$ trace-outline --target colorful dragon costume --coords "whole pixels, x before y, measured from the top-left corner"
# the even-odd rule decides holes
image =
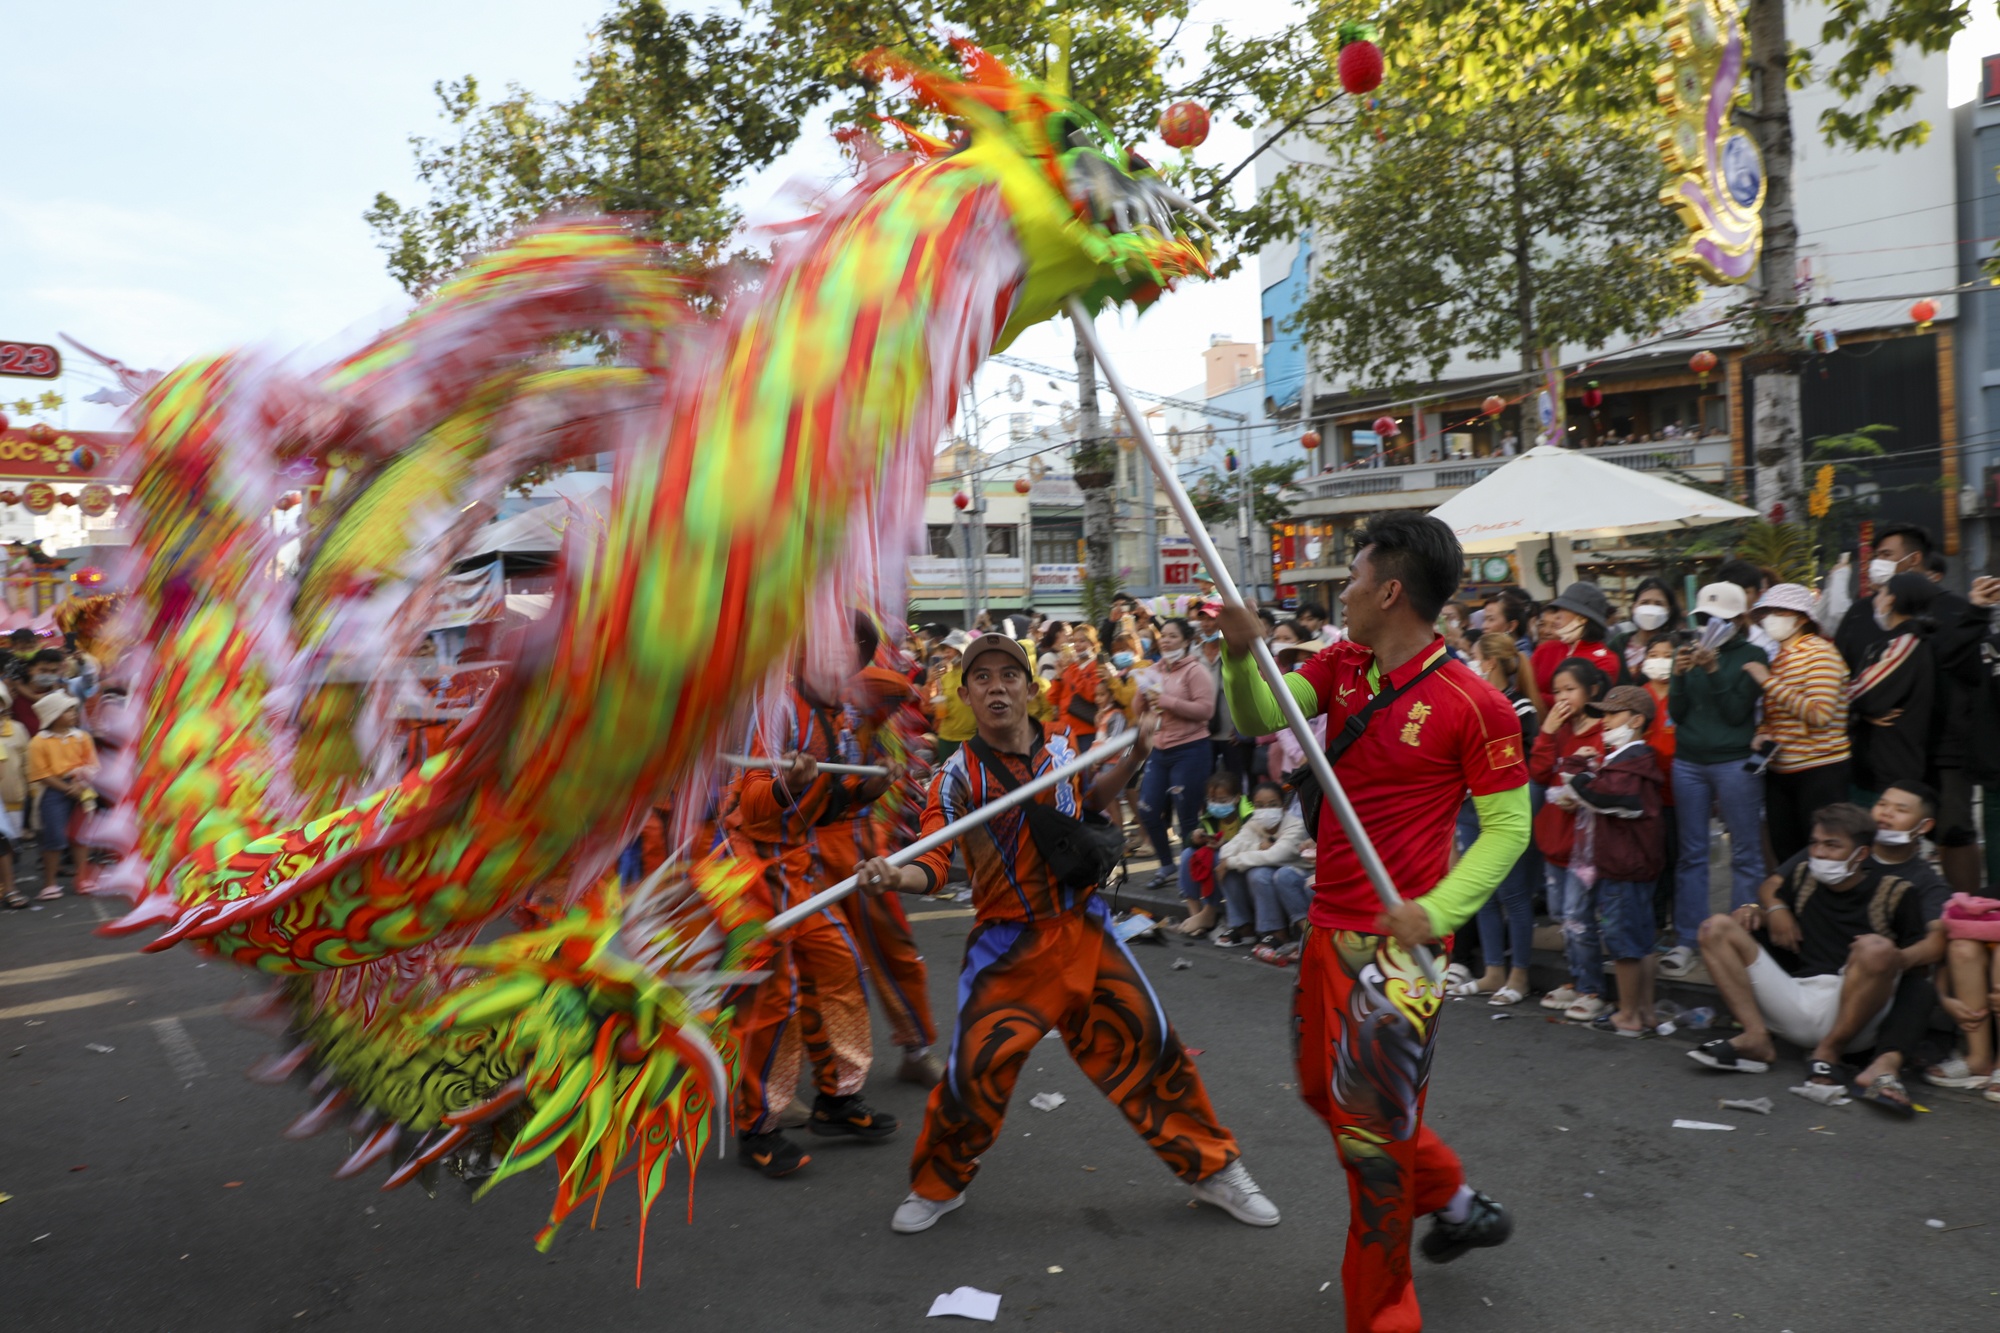
[[[319,1100],[294,1128],[307,1133],[350,1114],[359,1145],[340,1172],[389,1163],[391,1187],[447,1161],[492,1183],[555,1156],[562,1172],[548,1231],[634,1160],[648,1210],[677,1148],[694,1168],[731,1077],[722,989],[756,967],[764,930],[742,896],[749,869],[723,860],[666,867],[626,895],[603,872],[661,793],[704,788],[717,755],[802,651],[808,673],[834,673],[854,605],[897,608],[934,451],[979,360],[1079,294],[1090,307],[1154,300],[1175,279],[1204,272],[1207,251],[1184,200],[1063,96],[1019,82],[984,52],[961,44],[965,82],[874,58],[963,131],[958,147],[901,125],[910,154],[864,153],[857,183],[778,245],[756,291],[709,313],[701,282],[667,275],[647,248],[602,219],[547,225],[475,263],[403,324],[331,369],[309,373],[242,351],[187,364],[143,392],[128,464],[134,537],[124,663],[136,706],[109,724],[116,753],[97,785],[119,802],[96,834],[123,857],[98,887],[135,900],[113,932],[160,928],[147,950],[186,942],[281,979],[276,1001],[300,1041],[263,1072],[306,1077]],[[506,485],[526,472],[608,453],[616,465],[602,523],[572,523],[551,614],[506,642],[495,682],[443,752],[401,773],[393,723],[437,589]],[[274,531],[274,504],[318,476],[328,488],[303,535]],[[597,365],[568,365],[558,349],[586,340],[605,352]],[[529,927],[505,933],[534,895]]]

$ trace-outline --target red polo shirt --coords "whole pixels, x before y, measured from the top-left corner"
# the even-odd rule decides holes
[[[1367,728],[1341,758],[1335,771],[1399,892],[1406,898],[1422,897],[1449,869],[1457,813],[1466,795],[1485,796],[1523,786],[1528,782],[1519,719],[1504,696],[1463,663],[1451,659],[1370,718]],[[1373,931],[1381,901],[1331,809],[1322,811],[1311,922],[1322,928]],[[1382,685],[1371,648],[1342,641],[1306,662],[1297,673],[1314,687],[1331,739]],[[1439,639],[1388,675],[1388,689],[1407,683],[1447,648]]]

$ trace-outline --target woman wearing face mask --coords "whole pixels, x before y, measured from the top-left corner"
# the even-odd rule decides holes
[[[1853,786],[1869,805],[1886,785],[1899,780],[1922,780],[1928,764],[1928,741],[1936,691],[1936,674],[1930,639],[1933,628],[1928,616],[1939,595],[1939,587],[1923,574],[1901,573],[1875,592],[1872,605],[1876,623],[1887,636],[1869,649],[1863,666],[1847,687]]]
[[[1257,782],[1251,798],[1253,806],[1240,831],[1218,853],[1216,871],[1223,883],[1230,925],[1212,939],[1219,947],[1236,947],[1257,936],[1256,958],[1283,967],[1296,959],[1296,949],[1290,947],[1298,938],[1312,898],[1313,847],[1306,837],[1303,820],[1295,803],[1287,810],[1285,792],[1279,784],[1265,780]]]
[[[1160,662],[1148,674],[1145,693],[1165,714],[1140,779],[1140,816],[1161,865],[1151,886],[1161,887],[1176,879],[1175,861],[1168,836],[1169,814],[1177,814],[1184,845],[1191,845],[1203,804],[1203,792],[1214,766],[1208,726],[1216,708],[1214,677],[1193,647],[1193,631],[1185,619],[1162,622],[1158,631]]]
[[[1639,584],[1633,600],[1630,618],[1633,629],[1613,633],[1606,645],[1620,658],[1626,678],[1636,682],[1641,679],[1642,665],[1654,643],[1671,640],[1673,632],[1681,627],[1682,621],[1678,600],[1669,585],[1660,578],[1647,578]]]
[[[1601,588],[1590,582],[1571,583],[1560,597],[1549,603],[1544,616],[1554,636],[1536,646],[1532,659],[1532,675],[1544,699],[1552,696],[1552,680],[1558,666],[1567,659],[1580,658],[1591,663],[1614,684],[1623,674],[1620,658],[1605,645],[1611,604]]]
[[[1846,689],[1849,677],[1837,648],[1818,633],[1813,594],[1803,585],[1786,583],[1768,588],[1750,614],[1778,646],[1777,657],[1768,667],[1752,660],[1742,668],[1762,689],[1763,724],[1757,738],[1757,749],[1775,744],[1765,777],[1766,819],[1773,855],[1783,862],[1810,843],[1812,812],[1848,798],[1850,775]]]

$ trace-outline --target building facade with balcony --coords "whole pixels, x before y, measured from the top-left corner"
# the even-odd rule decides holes
[[[1900,58],[1896,76],[1920,87],[1911,115],[1932,125],[1930,141],[1899,153],[1828,148],[1813,128],[1833,97],[1821,86],[1793,94],[1796,214],[1800,232],[1798,282],[1818,348],[1799,367],[1804,450],[1811,459],[1814,440],[1883,425],[1885,453],[1838,495],[1878,522],[1917,521],[1939,537],[1960,579],[1964,568],[1986,565],[1986,537],[1961,525],[1967,467],[1994,452],[1960,429],[1958,405],[1970,388],[1955,334],[1964,308],[1952,292],[1962,275],[1963,239],[2000,235],[2000,203],[1989,202],[2000,161],[2000,80],[1994,102],[1955,113],[1946,105],[1946,54]],[[1541,380],[1508,361],[1456,355],[1436,380],[1409,388],[1358,383],[1316,357],[1291,322],[1317,282],[1339,280],[1309,235],[1262,252],[1265,382],[1270,411],[1322,436],[1293,521],[1274,536],[1276,578],[1324,596],[1348,575],[1351,536],[1369,514],[1390,509],[1431,509],[1534,442],[1533,403]],[[1739,291],[1713,287],[1663,335],[1599,348],[1566,347],[1566,442],[1622,466],[1663,471],[1767,510],[1756,493],[1754,395],[1759,368],[1726,322]],[[1515,558],[1468,561],[1467,587],[1511,581],[1544,596],[1573,569],[1566,550],[1556,567],[1538,558],[1525,570]],[[1576,549],[1573,565],[1617,588],[1662,563],[1649,543],[1618,550]],[[1938,311],[1928,328],[1914,325],[1910,307],[1918,295],[1933,300]],[[2000,392],[2000,317],[1990,327],[1992,386]],[[1258,159],[1259,189],[1269,188],[1282,161],[1274,152]],[[1371,424],[1385,413],[1399,420],[1398,436],[1380,441]],[[1495,392],[1512,404],[1495,419],[1483,415],[1482,400]],[[1718,358],[1712,373],[1696,374],[1689,358],[1706,349]],[[1966,214],[1960,200],[1990,197],[1977,217]],[[1818,25],[1812,6],[1801,5],[1792,23]],[[2000,486],[1986,486],[1987,504],[2000,497]]]

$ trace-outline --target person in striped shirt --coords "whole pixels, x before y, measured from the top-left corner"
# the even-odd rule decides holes
[[[1765,776],[1766,818],[1774,856],[1782,863],[1810,843],[1812,812],[1847,798],[1850,779],[1850,745],[1847,733],[1847,696],[1848,674],[1838,649],[1818,632],[1814,594],[1800,584],[1784,583],[1769,588],[1752,608],[1751,617],[1778,646],[1776,659],[1768,665],[1752,660],[1743,667],[1762,690],[1763,723],[1756,740],[1760,752],[1767,742],[1777,746]]]

